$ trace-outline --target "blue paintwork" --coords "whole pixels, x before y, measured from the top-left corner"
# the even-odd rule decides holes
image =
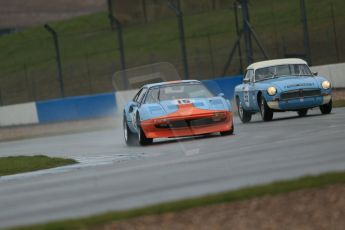
[[[39,120],[39,123],[46,123],[64,121],[76,120],[93,118],[100,117],[111,116],[115,115],[116,111],[116,99],[114,93],[108,93],[104,94],[101,94],[89,96],[83,96],[73,97],[43,101],[36,102],[36,106]]]
[[[255,113],[260,111],[258,100],[258,95],[262,94],[267,102],[269,102],[279,98],[281,93],[287,91],[305,89],[320,89],[322,94],[326,93],[330,95],[332,94],[332,89],[323,89],[321,85],[323,81],[328,80],[324,77],[320,76],[283,76],[275,78],[257,82],[244,83],[236,86],[235,91],[235,98],[238,97],[240,102],[245,110],[251,112]],[[303,100],[298,99],[279,101],[280,110],[285,111],[291,110],[292,111],[305,108],[311,108],[316,107],[321,105],[324,97],[321,96],[317,97],[304,98]],[[275,87],[277,91],[276,95],[270,96],[267,92],[267,88],[271,86]]]
[[[143,121],[170,114],[176,112],[178,109],[177,100],[167,100],[165,101],[160,101],[159,103],[139,104],[133,101],[128,102],[125,106],[124,111],[124,115],[126,118],[128,126],[132,132],[136,133],[137,131],[136,123],[135,118],[138,113],[141,121]],[[220,96],[216,96],[211,98],[194,98],[189,100],[194,106],[200,109],[211,110],[224,110],[233,111],[230,102],[225,98]],[[148,88],[169,84],[170,84],[172,84],[168,82],[163,83],[149,84],[142,87],[143,88],[147,87]],[[180,81],[183,82],[200,82],[193,80]],[[131,113],[130,110],[131,105],[133,107],[133,111]]]
[[[203,83],[214,95],[218,95],[223,92],[225,98],[229,100],[232,100],[234,95],[234,91],[236,86],[242,83],[243,77],[243,75],[237,75],[235,76],[227,77],[214,79],[210,80],[204,80]]]

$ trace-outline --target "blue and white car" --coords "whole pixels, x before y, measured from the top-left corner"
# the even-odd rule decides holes
[[[239,116],[243,123],[249,122],[253,114],[260,112],[263,120],[268,121],[272,120],[274,112],[292,111],[296,111],[299,116],[305,116],[309,109],[316,107],[320,108],[322,114],[329,114],[332,110],[332,94],[331,83],[325,77],[319,76],[315,73],[312,73],[305,61],[297,58],[289,58],[258,62],[252,64],[247,68],[245,76],[243,80],[243,84],[238,85],[235,89],[235,99],[237,104]]]

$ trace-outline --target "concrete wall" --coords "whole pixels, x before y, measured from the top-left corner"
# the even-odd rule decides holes
[[[116,93],[107,93],[105,94],[101,94],[88,96],[72,97],[67,98],[43,101],[21,104],[0,107],[0,126],[8,126],[30,124],[47,123],[76,120],[90,119],[93,118],[114,116],[117,112]]]
[[[116,97],[114,93],[108,93],[102,94],[88,96],[84,96],[74,97],[52,100],[36,102],[37,111],[39,123],[46,123],[63,121],[78,120],[110,116],[115,115],[117,107],[116,104]]]
[[[333,87],[336,88],[345,88],[345,63],[339,63],[341,64],[336,64],[326,65],[311,67],[312,71],[314,72],[318,72],[318,74],[325,77],[331,81]]]
[[[14,105],[0,107],[0,126],[7,126],[27,124],[46,123],[96,118],[113,116],[122,111],[125,103],[133,98],[137,90],[130,90],[128,91],[121,91],[114,93],[107,93],[103,94],[74,97],[36,102]],[[242,75],[227,77],[203,81],[204,83],[214,94],[224,93],[225,97],[232,100],[235,86],[242,82]],[[312,70],[328,78],[332,83],[334,88],[345,88],[345,63],[337,64],[312,67]]]
[[[243,75],[236,75],[238,76],[234,76],[221,78],[211,80],[207,80],[203,81],[203,82],[213,94],[218,95],[219,93],[223,93],[226,99],[232,100],[234,95],[234,90],[237,85],[241,84],[243,79]]]
[[[133,99],[135,95],[138,91],[137,89],[133,90],[123,91],[116,92],[116,97],[117,111],[121,114],[127,102]]]
[[[33,124],[38,123],[38,116],[36,108],[36,103],[32,102],[33,103],[28,103],[12,105],[0,107],[0,126],[10,126],[14,125]]]

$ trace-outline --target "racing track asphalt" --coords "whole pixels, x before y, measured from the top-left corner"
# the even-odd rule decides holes
[[[225,137],[213,136],[184,139],[180,141],[171,140],[160,142],[148,147],[126,147],[123,142],[121,129],[89,132],[0,143],[0,156],[42,154],[79,159],[81,164],[70,167],[65,167],[33,173],[10,176],[0,178],[0,227],[6,227],[88,215],[106,211],[126,209],[172,200],[203,195],[255,184],[305,175],[345,169],[345,109],[335,109],[332,114],[324,116],[317,110],[312,111],[310,116],[299,118],[293,113],[284,113],[275,115],[275,121],[263,123],[256,117],[254,122],[242,125],[236,118],[235,123],[235,135]]]

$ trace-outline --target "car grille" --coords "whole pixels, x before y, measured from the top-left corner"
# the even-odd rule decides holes
[[[312,89],[310,90],[297,90],[285,92],[281,93],[280,98],[282,100],[287,100],[291,99],[307,97],[320,96],[321,94],[321,93],[320,89]]]
[[[214,120],[211,118],[200,118],[198,119],[186,120],[172,121],[167,124],[158,124],[157,123],[156,128],[171,128],[169,129],[182,128],[193,127],[210,125],[215,124],[220,122],[224,122],[226,119],[227,118],[223,118],[219,120]]]

